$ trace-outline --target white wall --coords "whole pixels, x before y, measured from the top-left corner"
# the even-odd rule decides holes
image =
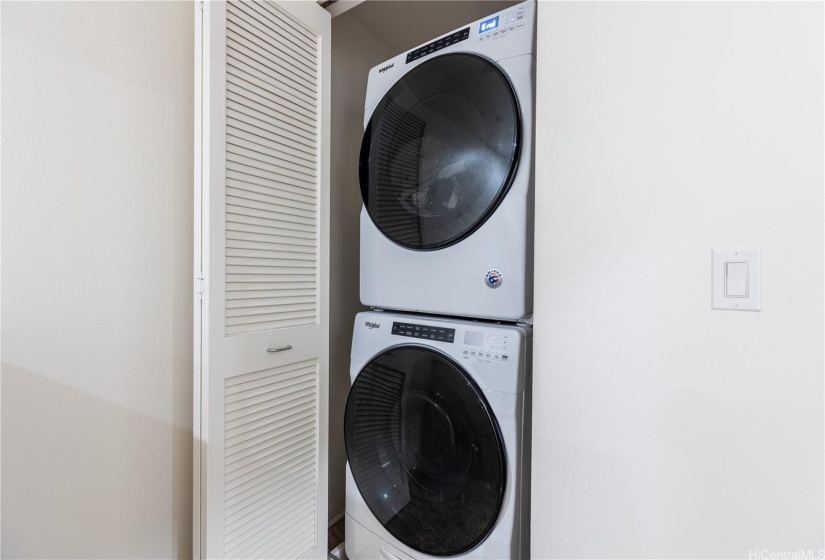
[[[191,558],[192,343],[193,17],[192,3],[28,3],[2,2],[2,558]]]
[[[540,4],[537,146],[536,294],[533,501],[533,552],[535,558],[747,558],[750,550],[825,550],[823,487],[823,45],[823,3],[631,3],[549,2]],[[711,248],[739,245],[762,247],[763,312],[711,311]]]
[[[360,145],[363,133],[364,103],[368,72],[374,66],[396,54],[352,16],[352,12],[346,12],[332,20],[332,111],[331,134],[331,195],[330,352],[329,404],[330,408],[329,453],[329,516],[334,517],[343,512],[345,505],[345,474],[346,456],[343,438],[343,420],[346,401],[350,386],[349,367],[354,315],[365,308],[360,304],[359,287],[359,216],[362,203],[358,178],[358,164]]]

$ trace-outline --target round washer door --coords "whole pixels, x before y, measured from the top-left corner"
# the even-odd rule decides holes
[[[509,189],[518,163],[520,131],[520,116],[517,100],[510,82],[496,64],[482,57],[468,54],[448,54],[431,58],[404,75],[388,92],[377,106],[367,127],[361,149],[359,173],[363,201],[370,217],[380,231],[393,242],[410,249],[429,250],[445,248],[467,238],[490,217]]]
[[[489,535],[500,513],[505,489],[506,471],[505,452],[498,425],[483,394],[460,366],[447,357],[423,347],[406,345],[390,349],[373,358],[361,371],[352,386],[345,412],[345,442],[350,469],[361,496],[377,519],[396,539],[419,552],[434,556],[459,555],[476,547]]]

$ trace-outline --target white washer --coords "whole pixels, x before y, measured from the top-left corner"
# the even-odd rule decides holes
[[[362,303],[372,307],[447,315],[519,321],[532,314],[533,262],[533,159],[535,64],[535,2],[528,1],[473,23],[383,63],[370,70],[366,95],[365,134],[361,149],[359,173],[364,206],[361,213],[360,280]]]
[[[360,313],[356,318],[351,359],[352,388],[347,402],[344,426],[347,455],[346,508],[346,553],[351,560],[408,560],[455,556],[465,559],[529,559],[530,433],[530,362],[532,338],[531,328],[376,311]]]

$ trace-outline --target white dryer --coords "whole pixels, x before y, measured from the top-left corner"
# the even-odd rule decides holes
[[[365,132],[360,154],[359,175],[364,206],[361,213],[360,280],[362,303],[372,307],[448,315],[519,321],[532,314],[533,235],[533,179],[535,2],[528,1],[473,23],[383,63],[370,71],[366,95]]]
[[[385,312],[365,312],[356,316],[351,363],[351,387],[345,414],[345,442],[348,459],[346,486],[346,554],[352,560],[428,559],[449,556],[471,559],[529,559],[530,431],[530,363],[532,336],[531,328]]]

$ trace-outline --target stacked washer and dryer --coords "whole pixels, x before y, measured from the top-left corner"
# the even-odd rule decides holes
[[[374,310],[356,316],[350,371],[352,385],[345,412],[345,443],[348,457],[346,491],[346,553],[350,559],[402,560],[447,557],[502,560],[529,557],[530,433],[530,391],[532,341],[533,119],[535,80],[535,2],[528,1],[463,27],[373,68],[369,75],[359,173],[364,206],[361,215],[361,302]]]

